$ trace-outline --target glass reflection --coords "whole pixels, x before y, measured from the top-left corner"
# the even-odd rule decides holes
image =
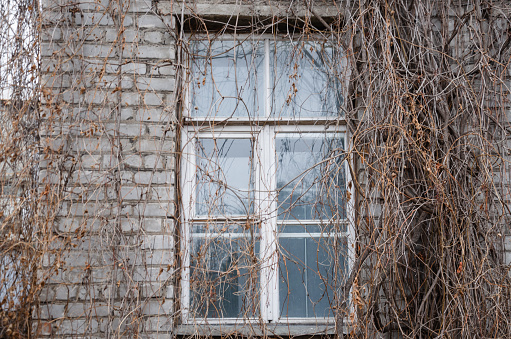
[[[270,49],[272,57],[270,61],[273,82],[272,87],[272,114],[276,117],[296,118],[327,117],[338,117],[342,115],[340,109],[342,102],[340,83],[340,65],[341,55],[336,55],[335,49],[324,43],[309,41],[311,42],[293,43],[286,41],[276,41],[271,44]]]
[[[278,195],[278,220],[328,220],[335,216],[338,220],[346,218],[345,200],[346,182],[343,164],[344,156],[343,157],[344,139],[334,134],[317,134],[310,133],[301,135],[293,134],[279,134],[276,139],[277,172],[276,176]]]
[[[206,117],[210,118],[219,117],[225,118],[232,117],[255,117],[261,115],[264,105],[262,103],[264,91],[264,40],[254,41],[195,41],[192,46],[192,99],[191,115],[195,117]]]
[[[197,185],[196,192],[196,216],[222,216],[247,215],[253,213],[253,188],[252,139],[228,139],[220,138],[216,139],[198,138],[196,144]]]
[[[330,306],[335,305],[334,291],[342,284],[342,280],[346,273],[347,263],[347,246],[345,238],[327,237],[322,238],[304,237],[299,237],[288,234],[279,237],[280,254],[279,267],[280,276],[279,280],[280,312],[282,317],[330,317],[335,316]]]
[[[199,237],[193,237],[192,243],[191,270],[191,308],[195,313],[195,317],[222,318],[245,318],[257,316],[259,312],[259,242],[247,237],[230,237],[225,236]]]

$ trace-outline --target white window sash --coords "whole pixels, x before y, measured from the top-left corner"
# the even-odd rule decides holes
[[[345,139],[345,150],[351,149],[351,143],[344,120],[336,118],[320,118],[316,119],[304,118],[270,118],[271,111],[270,46],[270,38],[264,38],[265,53],[264,68],[265,81],[264,96],[264,115],[256,119],[241,118],[191,117],[191,99],[189,90],[185,94],[184,116],[185,124],[182,134],[183,153],[181,170],[182,204],[181,236],[183,245],[181,251],[182,259],[181,282],[181,314],[183,324],[230,324],[244,322],[259,322],[262,318],[264,322],[293,324],[316,323],[320,324],[333,322],[334,318],[306,318],[280,317],[278,254],[278,225],[292,222],[277,221],[277,195],[275,175],[276,165],[275,139],[278,133],[337,133]],[[196,217],[194,211],[196,176],[195,142],[197,138],[252,138],[254,142],[253,156],[255,160],[255,200],[254,215],[258,217],[261,223],[260,257],[262,261],[260,276],[260,318],[205,318],[193,319],[190,313],[190,264],[192,232],[192,223],[210,219]],[[344,162],[346,183],[346,191],[352,196],[346,203],[346,219],[339,222],[347,225],[346,232],[339,232],[331,236],[341,236],[347,239],[348,253],[346,271],[350,272],[353,266],[354,254],[354,196],[355,190],[348,164],[351,160],[348,156]],[[299,222],[311,224],[320,223],[316,220],[303,220]],[[345,57],[341,62],[341,70],[347,70]],[[222,234],[223,237],[240,237],[243,235]],[[345,87],[348,83],[349,74],[345,74]],[[317,235],[304,233],[301,237]],[[219,122],[225,122],[222,127],[217,126]],[[233,215],[231,219],[239,218]],[[239,217],[241,221],[247,218]],[[201,235],[193,235],[197,237],[204,237]]]

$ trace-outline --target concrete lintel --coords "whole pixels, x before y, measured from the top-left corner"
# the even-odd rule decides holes
[[[251,4],[245,4],[235,3],[229,4],[224,2],[218,3],[212,1],[200,3],[198,1],[194,3],[185,2],[184,11],[184,16],[197,16],[203,18],[212,18],[249,17],[257,16],[258,17],[301,17],[314,16],[303,4],[294,2],[292,4],[287,1],[274,1],[270,4],[267,2],[255,2]],[[157,2],[157,7],[161,14],[166,15],[181,15],[183,7],[182,2],[174,2],[166,0]],[[314,11],[325,18],[330,18],[337,17],[340,9],[334,5],[332,1],[326,1],[320,4],[313,4]]]

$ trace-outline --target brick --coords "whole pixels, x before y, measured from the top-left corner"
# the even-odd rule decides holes
[[[75,183],[86,184],[90,185],[93,184],[98,185],[102,185],[106,184],[109,180],[108,173],[103,171],[85,170],[77,171],[72,174],[70,182]]]
[[[132,108],[122,108],[121,111],[121,120],[132,120],[134,117],[134,113]]]
[[[147,298],[158,298],[165,297],[166,288],[165,287],[162,283],[158,282],[149,282],[147,283],[142,283],[141,293],[142,297]]]
[[[86,60],[85,72],[90,73],[95,77],[96,76],[101,73],[116,73],[119,69],[119,65],[117,64],[113,61],[108,62],[104,61],[100,62],[95,60]]]
[[[144,218],[144,219],[140,221],[145,232],[150,233],[157,233],[162,232],[162,221],[161,219],[151,218]]]
[[[167,219],[163,221],[163,224],[164,232],[166,232],[170,234],[173,234],[175,229],[175,224],[174,220],[170,219]]]
[[[59,221],[58,228],[59,231],[65,233],[72,233],[80,229],[84,228],[85,225],[82,224],[80,220],[71,216],[71,218],[64,218]]]
[[[142,167],[142,157],[139,155],[130,155],[124,159],[124,164],[130,167],[134,167],[138,168]]]
[[[144,104],[150,106],[158,106],[163,104],[164,96],[164,94],[153,93],[151,92],[149,93],[145,93],[143,99]]]
[[[124,15],[123,18],[122,25],[125,27],[132,26],[133,24],[133,19],[131,15]]]
[[[165,78],[157,78],[139,77],[136,84],[138,89],[141,90],[165,91],[174,91],[175,79],[171,77]]]
[[[151,187],[151,199],[154,200],[163,202],[164,201],[169,201],[174,199],[174,187],[172,186],[167,185],[164,187]],[[174,175],[172,175],[173,179]],[[171,185],[173,184],[172,182]]]
[[[163,156],[159,155],[152,155],[152,154],[144,157],[144,167],[147,169],[163,169]]]
[[[159,17],[155,15],[143,15],[145,16],[141,16],[138,20],[138,27],[141,28],[163,28],[163,29],[167,28],[167,26],[160,17]]]
[[[140,282],[161,281],[165,281],[172,278],[176,273],[172,268],[169,270],[165,269],[161,270],[161,267],[157,266],[157,267],[149,267],[144,265],[134,269],[133,277],[134,281]],[[168,264],[172,263],[166,263],[165,268]]]
[[[151,0],[134,0],[134,1],[130,1],[130,6],[128,10],[128,12],[137,13],[146,13],[152,10]]]
[[[140,94],[136,93],[123,92],[121,101],[123,105],[132,106],[138,106],[139,104],[139,95]]]
[[[56,294],[55,297],[56,300],[66,301],[77,298],[78,289],[78,286],[74,285],[70,285],[60,284],[59,285],[55,287]]]
[[[511,252],[511,236],[507,235],[509,236],[504,236],[504,241],[503,239],[504,246],[504,250],[507,252]],[[506,263],[509,264],[511,264],[511,262]]]
[[[147,125],[148,135],[150,135],[152,137],[165,137],[165,136],[169,137],[168,130],[166,133],[166,126],[161,124],[157,124],[153,125]]]
[[[175,52],[173,47],[167,46],[153,46],[143,45],[138,47],[137,51],[134,53],[140,58],[157,59],[161,61],[165,59],[175,59]]]
[[[36,335],[49,336],[50,336],[53,334],[54,330],[52,324],[53,326],[53,322],[44,322],[39,321],[38,323],[37,321]],[[33,317],[36,319],[37,319],[37,317]]]
[[[161,267],[166,267],[174,263],[175,259],[174,253],[170,250],[157,250],[149,251],[149,250],[144,252],[145,254],[145,263],[148,265],[153,265]],[[155,281],[164,281],[163,277],[160,273],[160,276]]]
[[[172,205],[163,203],[164,204],[156,203],[140,203],[134,208],[136,215],[147,217],[165,217],[173,215],[173,210]]]
[[[165,164],[165,168],[168,169],[174,170],[175,168],[175,157],[169,156],[165,157],[167,158]]]
[[[147,140],[143,139],[145,140],[140,140],[136,143],[136,147],[139,152],[152,152],[169,153],[173,151],[174,143],[173,141],[167,140],[164,141],[160,140]]]
[[[83,95],[81,93],[75,92],[73,93],[73,97],[72,99],[74,103],[78,103],[81,101],[86,104],[98,104],[105,105],[105,104],[117,102],[117,95],[112,93],[111,91],[107,91],[102,89],[95,88],[88,91]]]
[[[175,152],[175,131],[167,131],[170,122],[175,122],[175,66],[171,63],[175,58],[175,47],[168,31],[174,24],[171,16],[161,18],[153,14],[151,0],[133,0],[125,9],[124,24],[126,28],[120,36],[125,41],[113,43],[118,37],[118,18],[109,15],[116,12],[118,6],[106,0],[75,4],[81,11],[65,14],[59,12],[68,9],[66,0],[54,0],[52,17],[63,24],[47,30],[41,35],[45,45],[42,50],[44,71],[50,72],[45,80],[48,85],[53,84],[53,95],[42,99],[54,104],[62,101],[62,116],[70,119],[70,123],[45,131],[49,135],[48,146],[59,152],[69,150],[80,162],[69,182],[55,230],[65,237],[86,230],[85,242],[73,241],[76,245],[64,258],[61,269],[51,276],[51,289],[47,290],[49,306],[40,317],[61,320],[53,322],[42,334],[58,337],[103,337],[107,328],[115,335],[124,333],[121,316],[116,314],[113,306],[127,294],[152,299],[147,305],[139,304],[136,308],[146,314],[141,325],[148,337],[153,337],[154,332],[172,332],[172,320],[167,315],[174,313],[172,279],[176,274],[175,267],[165,268],[175,262],[174,241],[174,221],[168,218],[175,213],[174,194],[175,173],[166,169]],[[120,213],[121,240],[118,246],[117,260],[128,260],[133,270],[133,279],[140,285],[130,284],[113,285],[115,281],[124,277],[125,272],[114,265],[112,249],[105,245],[116,233],[116,218]],[[52,168],[41,169],[41,177],[56,183],[60,180]],[[62,133],[70,136],[66,142],[57,137]],[[45,257],[45,264],[50,265],[55,258]],[[109,306],[101,302],[107,298],[113,302]],[[98,129],[90,136],[90,131],[96,124]],[[110,314],[115,318],[113,322],[106,319]],[[83,270],[87,264],[93,265],[91,269]],[[73,52],[81,58],[70,58]],[[62,244],[56,241],[54,245],[56,249]],[[123,202],[116,201],[119,193]],[[62,63],[61,57],[71,60]],[[122,185],[115,185],[118,177]],[[112,91],[120,85],[121,91]],[[117,152],[121,151],[119,164]],[[48,162],[45,166],[56,166]]]
[[[140,171],[134,174],[134,179],[135,183],[149,185],[147,184],[165,185],[170,184],[172,177],[171,173],[164,171],[160,172],[148,171]]]
[[[116,56],[116,50],[115,46],[94,44],[95,45],[88,44],[84,44],[82,48],[82,53],[88,57],[98,57],[103,58],[108,57],[112,57]]]
[[[56,27],[50,27],[52,28],[42,29],[41,32],[41,40],[47,42],[56,41],[60,40],[62,36],[62,32],[60,28]]]
[[[138,31],[130,29],[126,29],[121,35],[118,29],[107,29],[105,35],[105,41],[108,42],[113,42],[118,40],[119,39],[124,39],[125,44],[126,43],[131,43],[138,42],[140,37],[140,35]]]
[[[121,171],[120,175],[121,179],[121,183],[124,184],[131,184],[134,182],[133,179],[134,174],[130,171]]]
[[[158,65],[151,67],[151,75],[155,76],[164,75],[170,75],[175,76],[175,66],[169,63],[164,64]]]
[[[164,315],[172,313],[173,306],[173,302],[170,300],[164,300],[160,301],[156,300],[149,300],[149,301],[145,303],[142,307],[142,313],[145,315]]]
[[[82,317],[86,316],[88,312],[88,308],[85,304],[79,303],[70,303],[67,305],[67,309],[66,316],[72,318]]]
[[[104,216],[115,215],[115,210],[108,204],[103,204],[99,203],[74,203],[70,206],[70,210],[69,215],[74,216],[83,216],[87,215],[92,216]]]
[[[57,325],[56,334],[60,334],[69,335],[71,334],[76,335],[82,333],[82,334],[93,333],[97,332],[99,328],[98,322],[95,320],[76,319],[74,320],[65,320],[61,322],[61,323]]]
[[[139,121],[148,122],[160,122],[162,117],[162,109],[160,108],[145,108],[141,107],[136,113],[135,118],[135,120]]]
[[[147,318],[146,322],[146,328],[150,331],[154,332],[158,332],[169,333],[164,335],[168,337],[171,333],[173,329],[173,322],[171,317],[161,316],[158,317],[151,317]],[[155,338],[155,334],[151,334],[151,338]]]
[[[156,31],[152,31],[150,32],[146,32],[144,35],[144,41],[148,42],[149,43],[158,44],[162,43],[163,39],[163,33]]]
[[[75,23],[79,25],[89,26],[98,25],[113,25],[114,23],[113,19],[107,14],[99,12],[100,13],[89,13],[79,12],[75,14]]]
[[[145,126],[138,124],[131,124],[121,123],[119,127],[119,132],[121,136],[126,137],[137,137],[137,138],[143,135],[147,134]],[[112,126],[112,131],[114,131],[113,135],[117,135],[117,126],[113,125],[115,126]]]
[[[136,219],[129,218],[125,218],[121,219],[121,228],[123,232],[134,232],[138,233],[138,232],[140,229],[140,224],[138,218]],[[128,194],[130,193],[125,193]]]
[[[173,236],[167,235],[148,235],[150,236],[145,236],[143,239],[143,248],[147,249],[156,250],[163,250],[167,249],[174,248],[174,240]]]
[[[511,264],[511,252],[506,251],[504,255],[504,263],[507,265]]]
[[[139,186],[132,187],[128,187],[124,186],[121,189],[121,195],[122,199],[127,201],[129,200],[142,201],[145,199],[147,192],[147,188]]]
[[[102,88],[107,88],[112,89],[117,88],[120,86],[124,90],[132,88],[134,83],[133,79],[129,76],[124,75],[119,78],[119,76],[113,75],[107,75],[103,76],[100,84],[97,85],[99,85],[103,84]]]
[[[146,64],[133,62],[134,63],[129,63],[125,65],[122,65],[121,71],[122,73],[133,74],[137,74],[142,75],[146,73]]]

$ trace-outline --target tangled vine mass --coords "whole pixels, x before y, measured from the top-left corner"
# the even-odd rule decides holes
[[[195,56],[188,37],[196,35],[210,43],[227,34],[243,34],[244,39],[276,35],[297,41],[329,41],[345,60],[345,71],[333,75],[345,84],[339,124],[345,124],[348,136],[342,158],[347,160],[354,194],[344,197],[353,204],[351,264],[331,300],[335,305],[335,334],[356,338],[379,338],[384,335],[408,338],[511,338],[511,275],[507,251],[511,243],[510,176],[510,116],[511,4],[505,0],[380,0],[237,2],[229,4],[276,10],[248,16],[210,16],[197,10],[202,2],[119,0],[88,2],[60,0],[3,0],[0,6],[0,338],[24,338],[55,335],[62,337],[98,332],[107,337],[139,337],[151,333],[146,311],[155,299],[160,309],[174,299],[157,324],[168,324],[167,333],[176,334],[182,311],[179,300],[182,258],[180,163],[183,159],[180,133],[185,127],[186,88],[192,86],[188,61]],[[166,34],[158,43],[175,47],[176,55],[147,67],[147,73],[170,66],[176,89],[169,89],[158,108],[161,112],[159,143],[170,152],[158,154],[154,164],[145,167],[152,180],[167,169],[177,174],[168,184],[174,196],[163,229],[175,247],[161,263],[150,263],[144,245],[150,227],[141,216],[159,203],[155,187],[145,185],[134,203],[128,202],[122,186],[129,182],[123,173],[134,168],[123,153],[131,145],[140,145],[145,135],[123,137],[126,111],[147,110],[148,100],[130,104],[126,87],[147,99],[153,88],[129,87],[138,80],[135,72],[122,71],[126,65],[136,64],[140,41],[128,33],[129,21],[143,2],[144,14],[157,17]],[[109,49],[102,55],[89,59],[87,46],[96,44]],[[81,137],[99,141],[95,149],[79,148]],[[151,293],[140,281],[143,275],[152,275],[151,286],[159,284]],[[97,33],[106,17],[114,36]],[[82,300],[82,311],[71,315],[71,301]],[[88,167],[97,150],[101,150],[97,167]],[[56,305],[63,306],[60,315],[46,313]],[[162,288],[171,286],[174,296],[162,295]],[[257,278],[245,287],[257,290]],[[96,18],[88,23],[84,19],[93,12]],[[77,203],[85,205],[78,216]],[[142,36],[142,28],[132,34]],[[264,328],[262,321],[252,324]]]

